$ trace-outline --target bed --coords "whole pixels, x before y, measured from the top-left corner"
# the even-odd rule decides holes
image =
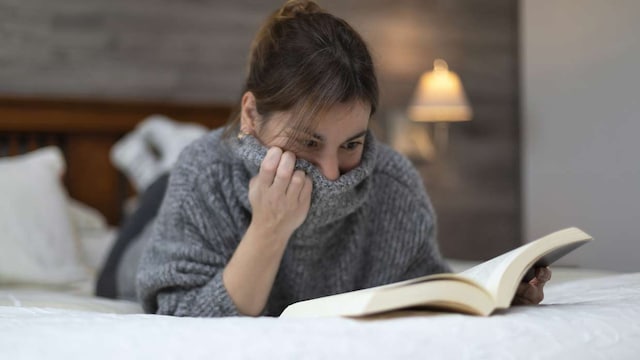
[[[69,197],[46,200],[42,207],[57,203],[65,208],[66,217],[42,222],[31,214],[40,210],[31,204],[49,196],[47,185],[29,188],[30,181],[40,181],[45,177],[31,174],[18,182],[15,165],[0,162],[0,183],[4,184],[2,196],[15,199],[10,206],[0,204],[0,218],[6,219],[23,210],[23,217],[33,217],[35,226],[49,231],[13,231],[5,219],[0,234],[0,256],[5,263],[0,265],[0,358],[12,359],[127,358],[258,358],[289,359],[418,358],[601,358],[634,359],[640,355],[640,273],[622,274],[595,270],[557,267],[552,280],[545,289],[546,297],[541,305],[515,307],[486,318],[424,311],[404,311],[363,319],[335,318],[321,319],[236,318],[214,319],[180,318],[143,314],[139,304],[130,301],[103,299],[92,295],[96,272],[114,239],[124,202],[134,192],[126,180],[109,162],[108,151],[115,142],[145,117],[154,113],[163,113],[181,121],[197,122],[215,128],[225,122],[230,112],[229,106],[138,103],[112,101],[54,100],[0,98],[0,154],[4,159],[51,145],[57,145],[65,165],[62,187]],[[30,269],[29,276],[19,277],[5,264],[14,260],[6,255],[16,249],[32,255],[59,257],[63,263],[78,261],[83,264],[54,276],[63,266]],[[35,194],[33,200],[15,202],[16,192],[21,189]],[[450,259],[453,268],[459,272],[475,263]],[[22,235],[25,243],[13,247],[2,240]],[[42,159],[47,165],[59,162],[53,151]],[[58,221],[68,221],[68,230],[60,231]],[[42,240],[54,233],[58,239]]]

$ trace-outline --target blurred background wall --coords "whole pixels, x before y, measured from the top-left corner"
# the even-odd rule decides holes
[[[638,106],[640,95],[640,42],[638,38],[640,31],[640,2],[633,0],[523,0],[522,5],[522,42],[523,140],[524,220],[526,237],[535,238],[567,224],[578,225],[595,237],[595,242],[563,259],[565,263],[589,267],[625,271],[640,271],[640,246],[638,226],[640,219],[640,110]]]
[[[436,160],[413,159],[422,174],[439,216],[439,240],[445,256],[467,259],[485,259],[514,247],[524,240],[521,235],[519,94],[518,67],[518,2],[511,0],[384,0],[319,0],[320,5],[351,23],[368,42],[378,69],[383,106],[372,124],[380,137],[387,141],[399,113],[403,114],[421,73],[431,69],[434,58],[443,58],[461,78],[474,112],[473,121],[450,125],[448,150],[436,154]],[[215,1],[211,0],[134,0],[0,0],[0,94],[33,97],[55,97],[93,99],[119,99],[232,104],[239,98],[250,42],[262,20],[283,2],[270,0]]]

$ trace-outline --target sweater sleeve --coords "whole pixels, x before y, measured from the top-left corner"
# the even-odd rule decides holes
[[[169,315],[184,316],[211,317],[236,316],[240,315],[222,282],[222,273],[234,249],[234,239],[238,236],[231,225],[233,222],[227,218],[223,197],[200,188],[197,181],[190,180],[183,172],[173,171],[164,201],[154,227],[150,243],[143,253],[137,273],[137,284],[138,296],[146,312]],[[212,207],[219,211],[209,211]]]
[[[449,266],[444,260],[440,253],[437,239],[437,225],[435,213],[428,198],[427,202],[423,208],[423,210],[418,216],[421,218],[416,222],[418,225],[416,235],[418,240],[419,246],[415,254],[405,272],[402,276],[402,280],[410,279],[422,276],[439,273],[452,272]]]
[[[380,215],[385,229],[392,232],[395,240],[392,246],[384,250],[390,255],[396,253],[395,257],[400,258],[402,265],[393,281],[399,281],[437,273],[450,272],[450,268],[444,260],[440,252],[437,239],[437,217],[421,177],[409,160],[394,151],[383,148],[379,159],[378,186],[381,190],[379,207],[384,209]]]
[[[416,240],[419,245],[413,259],[402,278],[407,279],[438,273],[451,272],[450,268],[443,258],[440,252],[437,237],[437,216],[430,199],[420,177],[412,167],[410,173],[415,178],[414,183],[419,183],[413,187],[417,193],[413,200],[417,202],[417,211],[413,212],[414,219]]]

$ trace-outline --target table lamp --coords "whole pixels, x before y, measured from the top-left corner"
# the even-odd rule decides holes
[[[472,117],[472,112],[459,77],[455,72],[449,71],[447,63],[441,59],[435,59],[434,64],[434,69],[424,73],[421,77],[407,112],[408,117],[413,121],[434,123],[434,141],[437,148],[441,151],[447,148],[448,138],[448,122],[469,121]]]

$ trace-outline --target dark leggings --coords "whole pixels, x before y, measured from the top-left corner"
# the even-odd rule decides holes
[[[155,218],[162,202],[168,184],[169,174],[164,174],[154,181],[144,192],[140,197],[138,207],[124,222],[120,227],[117,238],[103,267],[98,278],[95,291],[97,296],[112,298],[117,298],[117,291],[116,276],[118,267],[121,259],[127,248],[137,237],[149,222]]]

